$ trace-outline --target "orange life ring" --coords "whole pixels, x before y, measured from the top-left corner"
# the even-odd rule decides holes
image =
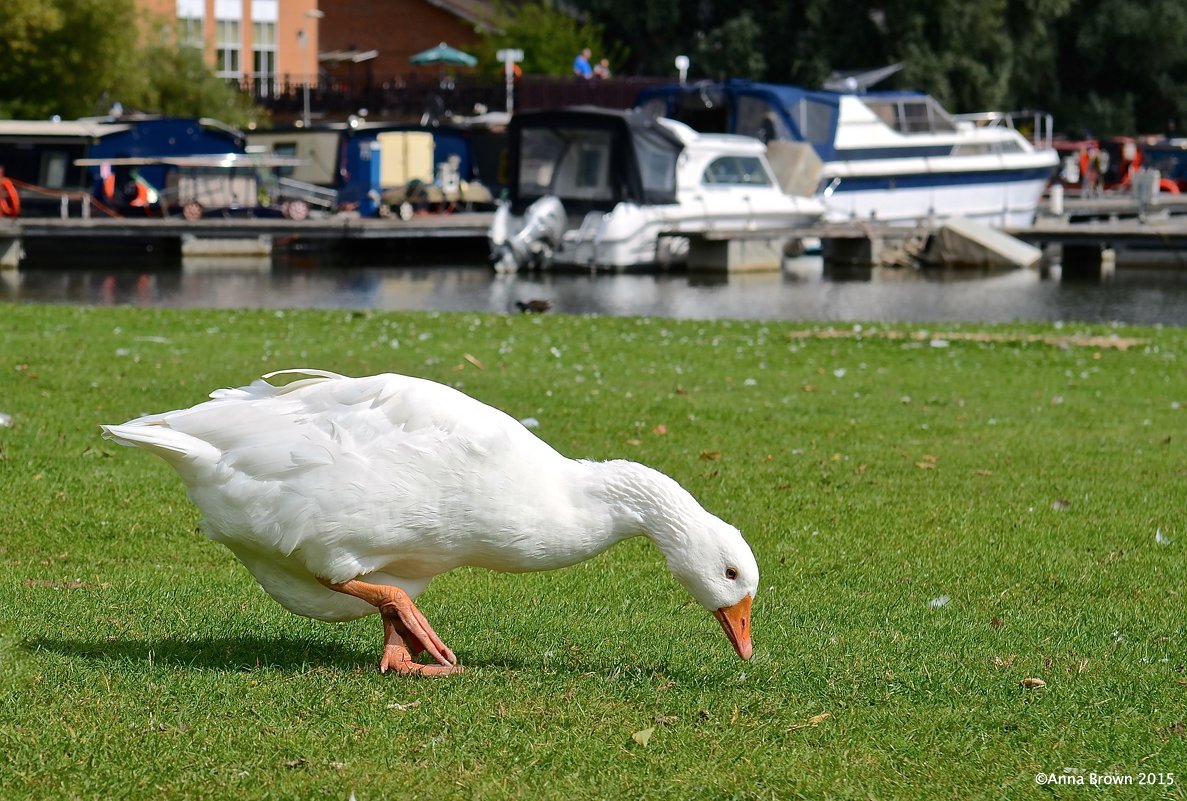
[[[1168,194],[1175,195],[1180,194],[1180,190],[1177,184],[1169,178],[1162,178],[1159,182],[1160,191]]]
[[[5,177],[0,179],[0,217],[17,217],[20,213],[20,197],[14,184],[11,179]]]
[[[135,192],[134,197],[129,201],[130,206],[140,208],[150,206],[148,188],[140,180],[135,180]]]

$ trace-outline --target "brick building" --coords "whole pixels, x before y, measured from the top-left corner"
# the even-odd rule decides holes
[[[289,84],[319,85],[323,77],[358,85],[414,73],[436,73],[437,67],[415,67],[408,58],[443,41],[463,50],[479,41],[479,31],[490,28],[494,16],[492,0],[334,0],[320,4],[317,0],[137,0],[141,8],[166,20],[177,20],[182,45],[200,47],[218,75],[253,87],[260,97]]]
[[[259,94],[267,96],[283,83],[316,83],[320,25],[322,14],[318,9],[318,0],[137,0],[145,11],[177,22],[182,46],[201,47],[207,61],[221,77],[256,86]]]
[[[443,42],[465,51],[480,40],[480,32],[492,28],[494,18],[494,4],[489,0],[341,0],[325,4],[326,17],[322,22],[323,69],[337,80],[354,84],[389,81],[394,77],[412,74],[436,75],[440,70],[437,66],[417,67],[408,60],[412,55]],[[354,64],[346,60],[333,60],[338,53],[371,56]]]

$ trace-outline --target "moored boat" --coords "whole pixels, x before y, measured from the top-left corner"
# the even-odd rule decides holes
[[[860,81],[850,80],[851,91],[809,90],[783,85],[734,80],[650,88],[641,92],[636,105],[643,111],[679,119],[702,131],[722,131],[756,137],[764,142],[789,141],[810,143],[823,163],[814,195],[827,206],[826,219],[838,221],[871,219],[908,225],[962,216],[998,227],[1025,226],[1032,221],[1044,189],[1060,163],[1052,144],[1051,116],[1035,112],[950,115],[928,94],[898,91],[860,91]],[[1029,129],[1033,137],[1023,136],[1022,129]]]
[[[497,211],[489,236],[493,266],[504,273],[532,266],[560,266],[619,270],[636,266],[679,263],[687,257],[689,236],[712,234],[721,237],[769,233],[772,239],[793,236],[795,230],[818,219],[825,209],[818,201],[785,193],[766,158],[766,146],[749,137],[699,134],[684,124],[636,112],[584,107],[517,114],[508,130],[509,198]]]

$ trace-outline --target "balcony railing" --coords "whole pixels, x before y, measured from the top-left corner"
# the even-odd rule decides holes
[[[370,120],[418,121],[426,115],[471,114],[480,106],[492,111],[504,111],[506,96],[503,80],[480,76],[460,76],[443,78],[410,73],[383,81],[339,81],[325,75],[319,83],[310,85],[310,116],[313,121],[342,121],[365,109]],[[591,80],[545,76],[524,76],[515,81],[515,110],[530,110],[577,105],[592,105],[610,108],[630,108],[640,89],[672,81],[666,78],[629,77]],[[270,112],[274,121],[285,122],[301,119],[304,108],[304,82],[283,76],[266,81],[257,79],[242,81],[240,89],[251,96],[256,104]]]

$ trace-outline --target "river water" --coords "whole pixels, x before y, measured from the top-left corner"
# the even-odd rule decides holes
[[[516,301],[547,300],[558,313],[800,321],[939,322],[1073,322],[1187,325],[1187,270],[1120,269],[1110,278],[1089,281],[1061,279],[1058,269],[1042,272],[1027,270],[988,274],[879,269],[841,276],[828,274],[819,258],[789,259],[782,272],[709,278],[679,273],[609,275],[561,274],[498,276],[482,265],[384,266],[377,264],[352,266],[300,256],[278,256],[264,260],[230,259],[92,269],[74,269],[61,266],[0,272],[0,302],[226,308],[340,308],[382,310],[449,310],[515,312]]]

